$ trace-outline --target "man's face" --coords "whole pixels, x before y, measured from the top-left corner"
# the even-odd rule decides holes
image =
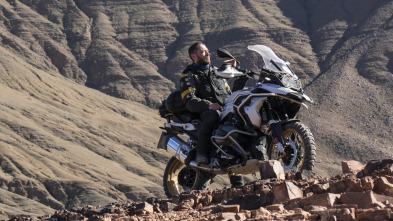
[[[201,45],[198,45],[197,49],[191,56],[196,64],[203,65],[204,65],[210,64],[210,54],[208,48],[203,44],[199,44]]]

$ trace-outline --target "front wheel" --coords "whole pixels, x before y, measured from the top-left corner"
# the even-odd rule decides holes
[[[195,168],[186,166],[180,161],[176,158],[172,157],[168,163],[164,174],[163,181],[164,191],[168,198],[172,198],[174,196],[178,195],[183,192],[187,191],[196,190],[203,190],[208,188],[210,184],[210,181],[213,175]]]
[[[308,127],[299,122],[289,122],[289,123],[282,125],[282,129],[285,142],[284,147],[280,148],[279,145],[272,142],[268,150],[268,154],[269,158],[280,161],[283,166],[285,171],[292,171],[296,172],[304,169],[308,170],[312,170],[315,162],[316,154],[316,146],[313,135]]]

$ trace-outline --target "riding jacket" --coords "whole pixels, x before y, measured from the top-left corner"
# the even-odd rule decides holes
[[[190,64],[184,71],[180,78],[180,89],[181,97],[187,109],[191,112],[195,112],[200,113],[204,111],[209,109],[209,105],[212,103],[217,103],[223,106],[226,102],[231,93],[230,88],[226,80],[215,75],[213,69],[210,65],[206,66],[203,66],[195,64]]]

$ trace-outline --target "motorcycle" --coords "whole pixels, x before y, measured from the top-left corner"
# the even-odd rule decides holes
[[[188,112],[181,99],[179,91],[172,92],[159,109],[160,115],[167,120],[157,146],[169,152],[172,156],[167,165],[164,173],[163,184],[166,195],[170,198],[186,191],[207,189],[213,177],[219,174],[252,174],[257,179],[256,173],[259,169],[259,165],[263,162],[270,159],[279,160],[286,171],[298,172],[304,170],[312,170],[315,162],[316,154],[316,146],[313,135],[308,127],[301,123],[297,116],[302,107],[307,108],[306,102],[313,103],[312,99],[304,94],[300,80],[291,68],[288,62],[285,62],[276,55],[271,48],[263,45],[251,45],[246,48],[258,53],[263,57],[264,65],[259,73],[240,69],[240,63],[227,51],[223,49],[217,49],[217,55],[222,58],[231,58],[219,68],[214,68],[214,73],[218,76],[228,79],[235,78],[252,78],[259,76],[257,84],[243,88],[232,93],[222,110],[217,128],[212,134],[208,165],[197,165],[195,160],[196,154],[196,144],[198,137],[198,129],[200,121],[195,113]]]

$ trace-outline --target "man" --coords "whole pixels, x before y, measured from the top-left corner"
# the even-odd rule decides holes
[[[210,54],[208,49],[202,42],[197,42],[190,46],[188,53],[193,62],[193,63],[184,70],[180,80],[180,90],[182,99],[186,107],[189,111],[199,113],[202,122],[199,131],[197,145],[196,144],[197,151],[196,160],[198,165],[208,165],[208,155],[210,143],[210,138],[214,128],[219,121],[220,111],[223,105],[224,105],[231,93],[230,88],[225,79],[220,78],[214,75],[213,67],[210,64]],[[234,186],[243,185],[243,176],[230,176],[231,184]]]

